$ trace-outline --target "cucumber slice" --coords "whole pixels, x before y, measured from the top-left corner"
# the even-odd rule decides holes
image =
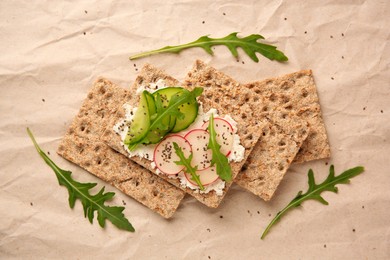
[[[198,114],[198,104],[195,99],[194,102],[184,104],[179,107],[180,112],[181,112],[186,116],[182,119],[177,118],[174,128],[170,131],[174,133],[184,130],[194,122]]]
[[[129,148],[140,141],[148,134],[150,125],[150,117],[147,91],[144,91],[141,95],[139,105],[137,110],[131,122],[131,124],[128,132],[124,141],[125,144],[129,146]]]
[[[155,104],[154,97],[150,92],[146,91],[143,92],[145,93],[148,106],[147,105],[149,112],[149,118],[153,116],[157,111]]]
[[[146,144],[150,144],[150,143],[154,144],[159,142],[165,137],[167,133],[171,131],[175,124],[175,117],[169,117],[167,122],[168,124],[168,121],[170,126],[168,130],[159,130],[161,129],[150,130],[146,137],[142,142],[142,143]]]
[[[184,104],[178,109],[184,114],[184,118],[182,119],[177,118],[175,122],[175,126],[170,131],[175,133],[185,129],[192,123],[193,123],[197,116],[198,112],[198,104],[195,99],[194,102]],[[168,106],[172,96],[176,94],[179,95],[184,89],[180,87],[169,87],[167,88],[161,89],[153,93],[153,95],[156,99],[158,93],[160,95],[162,102],[163,106]]]
[[[159,93],[164,109],[165,108],[168,106],[168,105],[172,96],[183,91],[183,88],[179,87],[168,87],[166,88],[160,89],[154,92],[153,95],[155,99]]]
[[[169,128],[165,130],[158,129],[149,129],[149,132],[141,142],[141,143],[146,144],[150,144],[150,143],[154,144],[157,143],[174,127],[175,123],[175,118],[170,116],[169,116],[165,119],[164,120],[164,124],[169,126]],[[146,97],[147,99],[150,118],[151,123],[152,121],[153,116],[157,111],[157,109],[155,103],[155,96],[148,92],[145,92]]]

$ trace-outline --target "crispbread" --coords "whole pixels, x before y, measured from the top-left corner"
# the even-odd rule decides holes
[[[284,111],[273,110],[270,115],[269,122],[262,130],[262,135],[236,179],[235,182],[242,187],[245,188],[266,201],[271,199],[299,150],[302,144],[307,137],[309,131],[308,124],[293,114],[288,114]]]
[[[66,159],[82,167],[96,176],[111,184],[138,201],[166,218],[171,217],[180,203],[185,194],[184,192],[178,189],[137,164],[130,161],[124,156],[118,153],[99,140],[99,138],[106,126],[110,118],[110,114],[115,112],[119,100],[128,97],[128,92],[124,89],[115,85],[109,81],[104,79],[99,79],[94,85],[88,94],[78,114],[73,121],[66,134],[60,144],[57,152]]]
[[[229,114],[238,124],[238,134],[241,140],[241,144],[245,147],[245,159],[240,162],[232,162],[231,164],[233,179],[237,176],[243,164],[256,143],[261,133],[261,127],[252,116],[252,110],[243,97],[251,96],[252,91],[245,89],[239,90],[230,88],[230,84],[236,84],[234,80],[221,74],[216,80],[221,81],[221,84],[214,82],[213,86],[208,86],[198,85],[205,87],[205,93],[200,98],[206,111],[211,108],[217,108],[220,115]],[[219,196],[213,191],[207,194],[201,194],[197,191],[194,191],[189,188],[182,187],[179,180],[170,178],[160,173],[160,176],[176,186],[181,188],[207,206],[215,208],[220,204],[224,196],[231,185],[231,182],[226,184],[223,195]],[[113,130],[114,124],[124,117],[124,110],[121,106],[130,100],[123,98],[117,114],[114,115],[101,139],[109,145],[109,146],[123,154],[128,154],[122,146],[120,138]],[[147,64],[142,70],[135,83],[134,88],[141,86],[147,86],[151,83],[155,83],[159,79],[165,79],[165,83],[169,86],[172,82],[167,81],[167,76],[160,70]],[[150,161],[137,157],[131,157],[131,159],[153,172]],[[220,102],[214,100],[210,97],[217,92],[220,96]],[[229,99],[229,102],[225,102],[224,99]],[[194,86],[187,86],[191,88]],[[229,84],[223,84],[225,82]]]
[[[260,93],[252,92],[245,92],[246,89],[224,74],[207,65],[200,61],[196,61],[193,69],[188,74],[185,81],[186,85],[194,86],[198,85],[205,86],[205,97],[216,100],[214,101],[233,110],[241,106],[249,106],[252,113],[244,115],[242,125],[248,120],[255,120],[260,126],[262,135],[253,150],[244,166],[242,171],[235,180],[236,183],[267,201],[271,198],[294,158],[307,134],[308,130],[307,122],[302,120],[293,113],[287,109],[281,108],[271,108]],[[226,95],[217,90],[230,87],[232,95]]]
[[[322,118],[320,105],[313,76],[311,70],[303,70],[301,71],[279,77],[251,83],[243,85],[257,93],[261,94],[270,109],[280,108],[284,108],[293,112],[299,117],[307,121],[310,127],[310,131],[308,136],[294,160],[295,163],[300,163],[312,160],[326,158],[330,157],[330,148],[324,123]]]

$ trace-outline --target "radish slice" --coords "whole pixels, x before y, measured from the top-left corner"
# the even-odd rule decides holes
[[[220,151],[227,156],[230,154],[233,147],[234,135],[233,128],[231,124],[227,121],[225,119],[219,118],[215,118],[214,121],[214,125],[216,134],[216,138],[217,142],[221,145],[221,147]],[[202,129],[207,129],[209,124],[209,120],[202,125]]]
[[[199,176],[202,185],[206,186],[211,184],[215,182],[219,177],[216,172],[216,170],[215,165],[204,170],[198,171],[196,172]],[[192,184],[196,186],[198,186],[191,178],[191,174],[187,173],[185,173],[185,176],[188,181]]]
[[[158,169],[163,173],[170,175],[177,174],[184,169],[184,166],[175,164],[175,161],[180,161],[180,159],[177,155],[174,148],[173,143],[175,142],[181,147],[184,154],[187,158],[191,152],[191,146],[189,142],[183,137],[179,135],[169,135],[159,143],[156,147],[154,151],[154,161]]]
[[[194,129],[187,133],[184,138],[190,143],[192,150],[193,154],[193,158],[192,159],[191,164],[193,167],[198,166],[197,170],[203,170],[209,167],[211,162],[210,162],[212,158],[212,151],[207,148],[209,141],[210,136],[208,132],[206,130],[200,129]]]

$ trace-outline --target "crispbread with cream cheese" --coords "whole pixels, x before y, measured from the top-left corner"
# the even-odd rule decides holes
[[[91,173],[114,186],[120,190],[161,215],[166,218],[171,217],[179,205],[185,194],[183,191],[177,188],[158,177],[146,169],[131,161],[126,157],[120,154],[99,140],[100,135],[102,134],[111,116],[116,110],[118,102],[131,96],[128,91],[104,79],[98,79],[88,94],[78,114],[74,119],[66,134],[59,145],[57,152],[66,159],[80,166]]]
[[[231,162],[232,174],[233,179],[236,177],[245,161],[256,143],[261,133],[261,125],[251,116],[252,112],[251,106],[246,103],[244,97],[252,95],[252,91],[244,88],[241,90],[230,88],[230,85],[223,85],[222,83],[221,87],[212,87],[208,89],[208,86],[197,85],[205,88],[205,93],[200,97],[205,111],[211,108],[216,108],[221,116],[228,114],[238,123],[238,134],[245,149],[245,154],[244,159],[240,162]],[[124,103],[129,102],[136,106],[137,103],[127,98],[123,98],[122,102],[118,102],[119,105],[117,114],[113,115],[107,128],[101,139],[114,149],[127,156],[127,151],[123,148],[120,136],[113,131],[113,126],[123,117],[125,112],[122,106]],[[226,183],[222,196],[217,195],[214,190],[206,194],[202,194],[187,187],[182,187],[178,179],[169,178],[163,174],[158,175],[176,186],[181,188],[207,206],[215,208],[220,204],[224,196],[232,183]],[[171,82],[166,80],[167,76],[160,70],[150,65],[145,65],[136,80],[133,89],[143,86],[147,86],[151,83],[155,83],[160,79],[164,79],[167,86],[172,86],[176,85]],[[208,97],[213,90],[225,98],[236,99],[236,101],[233,105],[232,102],[224,103],[221,98],[221,102],[217,102]],[[146,159],[135,156],[130,158],[153,172],[154,170],[151,165],[151,162]],[[219,80],[233,84],[237,84],[234,80],[227,76],[223,78],[221,73]],[[196,86],[188,86],[189,89]]]

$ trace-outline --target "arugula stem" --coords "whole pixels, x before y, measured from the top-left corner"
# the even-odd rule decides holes
[[[129,57],[130,60],[133,60],[144,57],[161,53],[166,53],[170,52],[177,53],[186,48],[199,47],[201,47],[199,43],[192,42],[190,43],[174,46],[168,46],[155,50],[139,53]]]

